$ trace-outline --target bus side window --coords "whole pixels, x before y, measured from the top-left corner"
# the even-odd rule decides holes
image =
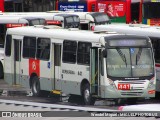
[[[5,24],[0,24],[0,43],[4,43],[5,36],[6,30],[7,29]]]
[[[153,38],[152,39],[152,44],[154,52],[155,60],[157,63],[160,63],[160,43],[159,39]]]
[[[62,61],[65,63],[76,63],[76,56],[77,46],[77,42],[75,41],[64,40],[63,45],[63,56]]]
[[[11,50],[12,40],[12,36],[11,35],[7,35],[6,38],[5,52],[6,57],[7,56],[10,56],[11,54]]]
[[[89,65],[90,63],[90,51],[91,43],[83,42],[79,42],[78,45],[77,58],[77,62],[78,64],[82,64]]]
[[[49,60],[50,56],[50,45],[51,43],[49,38],[38,38],[37,41],[37,53],[36,57],[41,60]]]
[[[23,57],[26,58],[35,58],[36,48],[36,37],[27,37],[25,36],[23,40]]]

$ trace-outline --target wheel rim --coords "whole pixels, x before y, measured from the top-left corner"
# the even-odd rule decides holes
[[[89,101],[90,97],[90,93],[89,89],[86,89],[84,92],[84,97],[87,103]]]

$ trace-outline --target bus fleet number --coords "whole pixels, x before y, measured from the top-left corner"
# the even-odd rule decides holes
[[[130,90],[130,84],[118,84],[118,90]]]

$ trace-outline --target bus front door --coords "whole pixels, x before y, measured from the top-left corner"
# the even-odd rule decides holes
[[[51,53],[54,53],[54,59],[53,57],[54,63],[54,77],[53,86],[54,84],[53,88],[56,90],[61,90],[61,44],[57,43],[55,43],[54,46],[53,51],[55,51]]]
[[[91,83],[90,81],[91,85],[91,93],[94,97],[95,94],[95,96],[99,96],[100,93],[99,92],[100,78],[100,73],[99,75],[100,71],[99,73],[100,69],[99,70],[100,66],[100,63],[99,65],[100,61],[100,56],[99,58],[101,51],[101,49],[97,48],[93,48],[91,49],[90,64],[90,74],[91,78],[90,76]]]
[[[13,59],[14,57],[13,62],[13,76],[14,80],[13,83],[14,85],[21,84],[21,80],[20,82],[21,79],[20,75],[21,77],[21,48],[22,38],[21,38],[17,36],[13,36],[14,46],[14,50]]]

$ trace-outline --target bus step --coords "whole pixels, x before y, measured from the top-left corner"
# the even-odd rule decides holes
[[[52,93],[55,94],[59,94],[59,96],[62,92],[59,90],[52,90]]]
[[[95,94],[93,94],[92,97],[94,97],[98,98],[99,96]]]
[[[19,84],[13,84],[12,87],[23,87]]]

